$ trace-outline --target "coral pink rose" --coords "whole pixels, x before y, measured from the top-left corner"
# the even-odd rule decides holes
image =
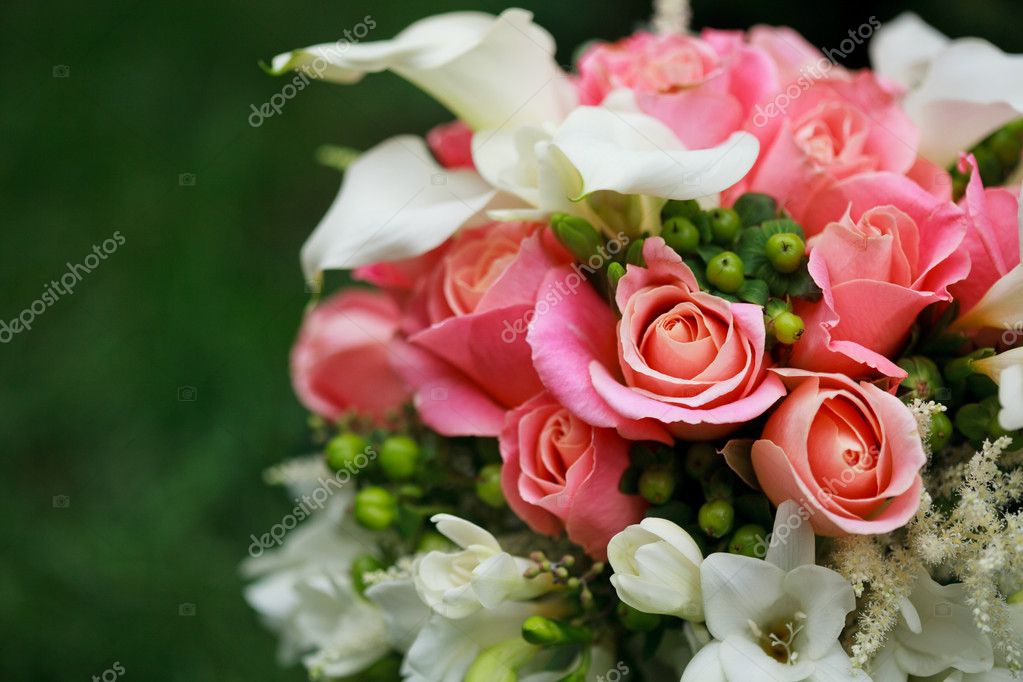
[[[748,190],[772,195],[798,222],[818,191],[837,180],[867,171],[889,171],[905,175],[916,163],[919,132],[892,95],[881,86],[873,74],[865,71],[853,76],[815,81],[804,79],[791,83],[766,105],[759,105],[746,126],[761,142],[761,153],[749,174],[726,194],[724,201],[729,202]]]
[[[430,130],[426,137],[426,141],[437,160],[444,167],[449,169],[468,168],[475,168],[471,150],[472,130],[461,120],[456,120],[448,123],[439,125]]]
[[[625,438],[671,441],[671,437],[702,440],[716,438],[761,415],[786,392],[779,377],[766,373],[765,332],[762,309],[757,305],[732,303],[700,291],[696,279],[678,255],[659,238],[649,238],[642,248],[647,267],[629,266],[616,291],[616,302],[623,315],[616,328],[614,313],[590,288],[585,287],[542,314],[538,310],[528,335],[537,371],[548,390],[573,413],[597,427],[616,428]],[[556,270],[547,276],[546,288],[565,276]]]
[[[948,288],[966,277],[970,271],[970,256],[962,247],[967,227],[963,213],[953,204],[942,202],[907,178],[887,173],[869,173],[842,181],[820,195],[803,220],[808,234],[818,235],[810,239],[809,272],[823,292],[823,300],[813,303],[804,301],[797,304],[796,311],[805,321],[805,333],[792,349],[789,365],[820,372],[838,372],[857,377],[879,372],[890,377],[903,378],[906,372],[892,362],[902,347],[918,314],[931,303],[952,300]]]
[[[917,510],[922,486],[919,472],[926,460],[915,416],[898,398],[870,383],[858,383],[840,374],[818,374],[790,369],[775,369],[785,380],[791,392],[768,419],[761,438],[752,447],[752,463],[762,489],[775,505],[792,499],[810,512],[810,521],[816,533],[829,536],[887,533],[905,524]]]
[[[607,544],[613,535],[642,518],[646,504],[640,496],[622,494],[618,489],[619,481],[629,465],[629,444],[612,429],[594,428],[573,415],[548,394],[544,392],[508,414],[499,440],[503,462],[502,485],[509,507],[536,532],[553,536],[565,531],[570,540],[584,547],[588,554],[598,560],[605,560]]]
[[[291,371],[294,388],[301,402],[310,410],[328,419],[335,419],[350,410],[381,422],[388,414],[398,410],[410,395],[410,391],[392,367],[392,355],[400,318],[400,308],[388,294],[369,290],[349,289],[338,294],[313,309],[305,318],[291,353]]]
[[[959,205],[967,215],[969,226],[964,243],[965,250],[969,253],[972,264],[970,276],[949,288],[960,304],[960,312],[964,313],[974,306],[993,284],[1020,263],[1020,234],[1018,193],[1002,188],[984,188],[973,156],[964,156],[960,163],[960,170],[964,172],[973,169],[965,194]]]
[[[750,45],[768,54],[775,65],[782,83],[790,83],[802,77],[816,79],[832,75],[844,74],[845,70],[830,59],[820,50],[807,41],[801,34],[789,27],[775,27],[758,24],[749,30],[747,38]]]
[[[548,271],[572,259],[541,223],[495,223],[458,233],[444,249],[432,272],[422,280],[413,294],[403,327],[410,334],[397,368],[416,392],[415,403],[425,423],[446,436],[475,435],[497,436],[501,429],[505,413],[538,393],[542,387],[532,365],[530,349],[525,340],[525,324],[535,304],[540,283]]]
[[[598,44],[587,50],[578,63],[579,76],[577,84],[581,105],[599,105],[612,90],[624,88],[634,91],[641,110],[665,123],[689,148],[705,148],[719,144],[741,127],[753,105],[777,88],[776,70],[766,53],[744,44],[741,33],[706,31],[701,38],[679,34],[661,35],[638,33],[613,44]]]

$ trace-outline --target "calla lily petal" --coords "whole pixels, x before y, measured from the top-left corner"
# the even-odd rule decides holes
[[[976,329],[991,328],[1018,329],[1023,323],[1023,264],[1016,266],[995,283],[974,307],[956,321],[954,326],[959,329]]]
[[[555,42],[549,33],[532,22],[532,13],[521,9],[509,9],[497,17],[481,12],[455,12],[433,16],[414,23],[390,40],[363,42],[344,42],[321,44],[277,55],[272,61],[272,73],[279,74],[298,68],[309,76],[344,84],[357,83],[365,74],[390,70],[416,85],[445,105],[459,118],[475,129],[560,119],[573,103],[574,97],[564,74],[554,59]]]

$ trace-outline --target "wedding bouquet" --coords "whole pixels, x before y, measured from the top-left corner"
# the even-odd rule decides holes
[[[433,95],[457,117],[425,135],[394,137],[363,153],[327,147],[322,158],[345,172],[340,193],[301,251],[302,267],[315,292],[290,358],[295,391],[309,411],[318,455],[286,461],[265,474],[269,482],[285,485],[296,505],[277,525],[251,537],[246,598],[279,635],[282,661],[301,660],[313,678],[438,681],[678,680],[685,682],[904,680],[995,681],[1014,679],[1023,664],[1023,293],[1017,170],[1023,145],[1023,60],[978,39],[950,40],[910,14],[883,25],[874,18],[822,52],[789,28],[687,32],[684,4],[661,2],[653,27],[612,43],[586,45],[569,74],[555,63],[553,39],[525,11],[449,13],[419,21],[388,41],[345,40],[278,55],[268,70],[347,84],[388,69]],[[325,270],[349,270],[356,283],[320,300]],[[874,70],[849,71],[836,61],[869,44]]]

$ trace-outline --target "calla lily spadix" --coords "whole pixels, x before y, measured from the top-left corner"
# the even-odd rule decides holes
[[[879,74],[898,83],[907,89],[902,105],[921,131],[920,153],[927,159],[943,166],[954,164],[958,152],[968,149],[998,128],[1023,114],[1023,55],[1007,55],[989,42],[976,38],[951,40],[913,14],[904,14],[882,27],[870,43],[871,62]]]
[[[479,12],[454,12],[430,17],[412,24],[392,39],[379,41],[326,43],[279,54],[273,58],[271,67],[274,75],[301,68],[308,75],[343,84],[357,83],[365,74],[390,70],[419,87],[450,109],[455,115],[475,129],[558,120],[574,105],[574,95],[565,75],[554,59],[555,42],[549,33],[532,22],[532,13],[521,9],[509,9],[497,16]]]

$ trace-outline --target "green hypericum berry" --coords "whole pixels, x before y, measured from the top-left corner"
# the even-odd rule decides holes
[[[644,470],[639,479],[638,487],[641,495],[652,504],[663,504],[670,499],[674,491],[676,483],[675,475],[669,465],[655,465]]]
[[[745,277],[744,264],[738,255],[730,251],[725,251],[715,256],[709,261],[706,271],[707,280],[716,288],[725,293],[735,293],[742,286]]]
[[[734,521],[734,509],[730,502],[723,500],[714,500],[703,505],[698,512],[698,524],[705,534],[713,538],[721,538],[731,531]]]
[[[328,442],[325,451],[326,459],[328,466],[335,470],[350,470],[357,467],[358,455],[364,454],[367,444],[366,438],[352,432],[344,432],[335,437]]]
[[[357,493],[354,506],[354,515],[358,523],[370,530],[379,531],[387,529],[396,521],[398,512],[397,501],[390,492],[380,486],[368,486]]]
[[[712,468],[719,463],[720,456],[712,445],[708,443],[694,443],[688,447],[685,462],[685,469],[687,474],[694,478],[701,478]]]
[[[696,200],[668,200],[661,211],[662,220],[666,221],[672,218],[681,217],[692,219],[696,217],[701,211],[699,204]]]
[[[988,142],[988,146],[1003,168],[1009,170],[1013,169],[1020,161],[1021,153],[1023,153],[1023,144],[1018,137],[1007,129],[1002,129],[993,135]]]
[[[928,446],[931,452],[937,452],[944,448],[950,441],[953,429],[953,424],[946,412],[935,412],[931,418],[929,435],[927,441]]]
[[[713,238],[714,243],[724,246],[729,246],[734,243],[743,226],[742,221],[739,215],[735,210],[728,208],[714,208],[709,213],[710,221]]]
[[[623,602],[618,605],[616,610],[619,619],[626,629],[635,632],[649,632],[654,630],[661,624],[661,617],[655,614],[651,614],[640,611]]]
[[[427,553],[431,551],[447,551],[452,549],[453,545],[446,537],[435,531],[425,531],[418,541],[416,549],[417,553]]]
[[[506,504],[501,485],[501,465],[497,464],[489,464],[480,469],[476,482],[476,494],[487,505],[494,508],[501,508]]]
[[[767,532],[763,527],[757,524],[747,524],[738,528],[733,534],[728,546],[728,552],[756,558],[763,558],[766,552],[767,544],[766,540]]]
[[[907,371],[907,376],[899,385],[909,390],[908,396],[925,400],[930,399],[944,386],[940,369],[931,359],[923,356],[914,356],[900,359],[897,364],[901,368]]]
[[[796,343],[802,335],[805,329],[804,324],[801,318],[793,313],[789,312],[783,312],[775,318],[773,323],[775,336],[777,340],[783,344],[790,345]]]
[[[765,253],[773,268],[779,272],[788,274],[798,270],[802,262],[805,250],[805,243],[799,235],[792,233],[777,233],[768,238],[765,249]]]
[[[355,590],[359,595],[363,595],[367,586],[364,577],[366,573],[374,572],[382,569],[383,567],[380,561],[371,555],[367,554],[363,554],[355,558],[350,569],[350,573]]]
[[[386,476],[393,480],[404,480],[412,477],[415,472],[420,453],[420,449],[418,443],[410,437],[401,435],[394,435],[385,439],[381,446],[379,457],[381,467]]]
[[[683,217],[674,217],[665,222],[662,227],[661,236],[670,248],[681,254],[694,254],[700,244],[700,237],[699,230],[690,219]]]

